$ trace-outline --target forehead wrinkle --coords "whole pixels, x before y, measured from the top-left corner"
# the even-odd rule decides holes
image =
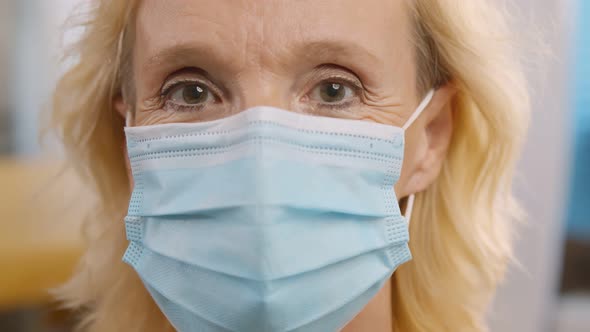
[[[183,5],[181,1],[170,1],[167,6],[158,0],[152,0],[149,7],[144,1],[136,22],[136,33],[144,51],[141,55],[141,69],[151,69],[155,66],[191,65],[198,64],[231,65],[236,59],[231,50],[240,46],[236,44],[236,36],[231,34],[232,30],[223,24],[224,14],[214,15],[209,11],[196,11]],[[220,5],[224,2],[220,0]]]
[[[269,7],[262,2],[245,0],[241,3],[239,13],[231,17],[235,25],[228,25],[224,28],[220,23],[228,17],[222,13],[214,15],[209,11],[200,11],[196,12],[182,11],[173,15],[176,22],[182,21],[195,32],[204,29],[213,30],[199,38],[199,33],[183,34],[176,33],[167,28],[165,22],[159,29],[160,33],[146,36],[147,50],[141,57],[138,70],[151,69],[159,65],[158,71],[169,69],[173,66],[190,65],[201,67],[216,67],[211,69],[218,72],[231,73],[270,71],[276,73],[302,69],[327,63],[340,65],[360,74],[366,74],[368,80],[379,79],[375,75],[384,71],[391,59],[391,48],[367,38],[362,37],[367,34],[367,29],[355,29],[348,33],[337,33],[338,29],[313,29],[309,31],[302,28],[309,28],[321,23],[318,27],[322,28],[326,22],[316,20],[313,12],[303,13],[305,17],[310,17],[310,23],[304,24],[297,19],[301,16],[291,8],[288,15],[276,22],[276,12],[269,13]],[[151,15],[153,19],[162,20],[161,15]],[[150,32],[156,27],[151,25]],[[295,70],[292,66],[301,66]],[[335,24],[339,26],[340,18]],[[270,19],[274,15],[275,20]]]

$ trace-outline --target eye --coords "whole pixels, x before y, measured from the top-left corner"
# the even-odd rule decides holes
[[[337,105],[346,103],[350,101],[356,97],[356,87],[351,87],[351,84],[341,82],[333,81],[325,81],[317,85],[312,91],[310,96],[315,102],[332,105]]]
[[[206,85],[199,83],[190,82],[192,83],[182,83],[172,89],[169,93],[168,99],[172,102],[179,105],[184,105],[193,106],[203,104],[215,98]]]

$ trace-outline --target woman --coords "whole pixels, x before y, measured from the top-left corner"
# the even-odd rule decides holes
[[[89,247],[77,274],[60,293],[71,306],[88,310],[85,322],[89,331],[378,331],[486,331],[484,313],[511,255],[510,236],[518,209],[511,197],[511,177],[525,127],[528,102],[524,78],[510,43],[505,14],[490,1],[432,0],[308,1],[101,1],[95,1],[86,21],[84,35],[72,50],[78,62],[63,76],[55,91],[53,121],[77,166],[100,194],[100,205],[91,211],[88,223]]]

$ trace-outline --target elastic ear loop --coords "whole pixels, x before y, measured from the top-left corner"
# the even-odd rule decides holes
[[[410,196],[409,194],[407,201],[404,216],[408,225],[410,224],[410,222],[413,210],[415,198],[415,196],[416,195],[412,194]]]
[[[128,127],[132,127],[132,126],[134,122],[134,112],[133,112],[129,110],[129,111],[126,112],[126,122],[125,126]]]
[[[426,108],[430,103],[434,95],[435,91],[434,89],[431,89],[427,94],[411,116],[407,121],[402,128],[405,131],[410,127]]]
[[[410,127],[426,108],[430,103],[434,95],[435,91],[434,89],[431,89],[424,98],[415,111],[407,121],[402,128],[404,132]],[[413,210],[415,198],[414,194],[408,195],[404,216],[409,226],[410,222]]]

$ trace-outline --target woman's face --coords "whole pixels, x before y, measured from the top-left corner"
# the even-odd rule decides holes
[[[423,96],[417,94],[412,22],[404,0],[283,0],[271,1],[239,0],[143,0],[137,14],[133,58],[133,100],[127,100],[128,106],[119,101],[115,105],[123,115],[129,106],[135,109],[134,126],[182,122],[210,121],[228,116],[254,106],[266,105],[306,114],[377,122],[401,127],[413,113]],[[452,129],[452,116],[447,103],[452,93],[447,87],[438,90],[428,108],[406,133],[406,153],[401,177],[395,188],[397,197],[403,197],[425,189],[438,175],[449,143]],[[389,283],[359,316],[369,321],[381,321],[386,328],[392,323],[386,318],[391,312]]]

